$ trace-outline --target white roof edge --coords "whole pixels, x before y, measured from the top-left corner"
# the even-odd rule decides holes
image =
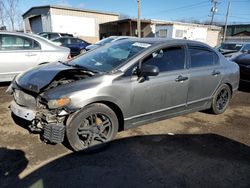
[[[152,24],[161,24],[165,25],[163,24],[170,25],[187,25],[191,26],[202,27],[209,28],[217,30],[221,30],[222,27],[213,25],[198,24],[192,23],[181,22],[175,21],[169,21],[163,20],[151,19]]]

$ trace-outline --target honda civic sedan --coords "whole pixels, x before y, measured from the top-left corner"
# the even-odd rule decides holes
[[[209,109],[215,114],[222,114],[226,109],[230,100],[237,89],[239,84],[239,68],[237,64],[226,60],[221,54],[203,43],[185,40],[170,40],[150,38],[146,39],[131,39],[109,44],[84,54],[67,62],[61,62],[45,65],[41,65],[18,76],[12,83],[8,91],[13,93],[14,99],[11,103],[10,107],[13,114],[28,121],[31,131],[40,132],[42,140],[53,143],[60,143],[67,139],[73,150],[77,151],[110,141],[114,138],[117,132],[148,123],[201,110]]]

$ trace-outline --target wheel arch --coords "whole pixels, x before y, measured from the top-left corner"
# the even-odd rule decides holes
[[[88,105],[92,104],[97,103],[105,104],[106,105],[113,110],[117,117],[118,118],[119,126],[118,130],[119,132],[124,130],[124,117],[123,113],[121,109],[118,105],[113,102],[104,100],[99,100],[101,101],[96,101],[89,104]]]
[[[231,98],[233,94],[233,88],[231,84],[227,82],[228,83],[224,83],[229,86],[231,94]]]

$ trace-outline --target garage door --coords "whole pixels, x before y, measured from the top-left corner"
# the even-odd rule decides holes
[[[38,33],[43,31],[42,22],[41,16],[35,16],[37,17],[30,18],[30,23],[32,32],[34,33]]]

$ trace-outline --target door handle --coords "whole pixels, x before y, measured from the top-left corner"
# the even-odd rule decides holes
[[[213,70],[215,71],[212,72],[212,76],[216,76],[220,75],[220,71]]]
[[[37,56],[37,54],[33,53],[26,53],[25,56],[29,56],[27,57],[33,56]]]
[[[187,80],[188,80],[188,77],[184,77],[180,75],[181,76],[179,76],[174,80],[177,82],[181,82],[182,83]]]

